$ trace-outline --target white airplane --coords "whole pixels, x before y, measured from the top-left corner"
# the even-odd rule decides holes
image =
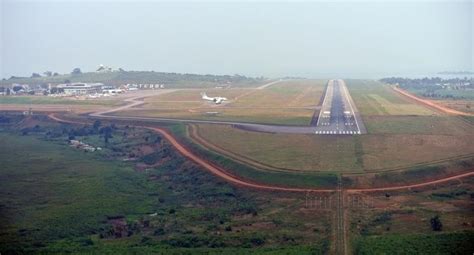
[[[201,93],[202,99],[210,101],[212,101],[216,104],[220,104],[224,101],[228,99],[224,97],[208,97],[206,93]]]
[[[109,90],[105,90],[102,92],[114,95],[125,92],[121,89],[107,89]]]

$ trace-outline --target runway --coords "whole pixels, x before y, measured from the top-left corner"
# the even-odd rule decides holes
[[[324,98],[316,125],[315,134],[330,134],[349,135],[366,133],[365,127],[355,106],[343,80],[330,80],[327,86],[326,93]]]

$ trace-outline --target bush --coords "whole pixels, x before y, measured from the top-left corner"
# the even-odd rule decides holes
[[[441,221],[438,215],[434,216],[434,217],[430,219],[430,223],[433,231],[442,231],[442,226],[443,226]]]
[[[251,244],[255,246],[260,246],[264,244],[265,242],[265,240],[261,237],[254,237],[250,239]]]

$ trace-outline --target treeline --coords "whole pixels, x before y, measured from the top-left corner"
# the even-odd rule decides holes
[[[438,77],[413,79],[396,77],[390,77],[381,79],[382,82],[399,86],[399,87],[415,93],[420,96],[431,98],[446,99],[451,99],[455,100],[462,99],[468,99],[473,97],[474,85],[474,78],[455,78],[445,79]]]
[[[52,76],[17,77],[13,76],[8,79],[4,79],[0,81],[0,85],[9,85],[17,83],[21,84],[38,85],[51,83],[52,84],[58,84],[68,82],[101,82],[107,85],[138,84],[159,83],[167,85],[178,85],[183,86],[187,85],[196,86],[210,85],[215,86],[216,84],[225,85],[242,85],[256,83],[265,79],[264,77],[259,77],[255,78],[237,74],[233,75],[215,75],[207,74],[203,75],[199,74],[179,73],[172,73],[148,71],[122,71],[118,72],[110,72],[104,73],[88,72],[84,73],[80,72],[68,74]]]
[[[391,77],[385,78],[379,80],[385,83],[392,84],[397,84],[401,87],[405,87],[406,88],[410,87],[417,88],[426,88],[436,86],[440,86],[449,84],[450,85],[460,85],[460,84],[464,85],[468,83],[471,88],[474,84],[474,78],[466,78],[468,77],[460,78],[455,78],[445,79],[438,77],[433,77],[429,78],[427,77],[414,79],[398,77]]]

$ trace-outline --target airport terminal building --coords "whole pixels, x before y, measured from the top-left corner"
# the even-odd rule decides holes
[[[70,95],[81,95],[90,94],[101,93],[104,85],[103,83],[68,83],[66,84],[60,84],[56,87],[58,88],[62,88],[63,89],[65,94]]]

